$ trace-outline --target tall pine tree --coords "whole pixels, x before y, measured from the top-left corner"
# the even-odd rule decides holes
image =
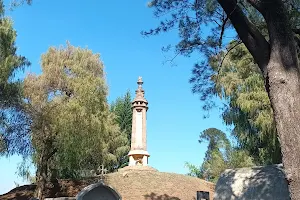
[[[132,130],[132,110],[131,105],[132,107],[132,101],[130,91],[127,91],[125,95],[121,97],[118,97],[111,105],[111,111],[116,115],[115,119],[121,130],[122,131],[127,135],[128,141],[127,145],[128,147],[128,154],[130,147],[131,138]],[[119,168],[123,167],[128,165],[129,159],[127,155],[119,159]]]

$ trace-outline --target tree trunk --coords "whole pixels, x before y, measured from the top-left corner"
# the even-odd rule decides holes
[[[284,168],[289,185],[290,195],[292,200],[300,200],[300,73],[296,45],[291,27],[289,23],[288,15],[281,0],[271,0],[273,1],[262,0],[263,4],[260,5],[267,23],[270,40],[270,59],[267,68],[267,77],[266,81],[270,87],[267,89],[273,110],[278,135],[281,146],[282,156]]]
[[[269,94],[274,113],[277,130],[281,146],[284,168],[289,183],[289,187],[292,200],[300,200],[300,75],[295,64],[295,67],[291,69],[286,69],[286,67],[280,60],[280,52],[272,52],[270,61],[267,68],[269,77]]]
[[[45,188],[47,181],[47,171],[48,165],[47,167],[47,162],[45,162],[45,155],[41,155],[39,161],[37,168],[37,172],[36,176],[37,178],[37,182],[36,195],[39,200],[45,199],[44,198],[44,194]]]
[[[44,145],[44,149],[41,151],[40,156],[38,160],[37,167],[37,174],[36,172],[37,182],[36,195],[39,200],[41,200],[45,198],[45,195],[46,185],[49,179],[48,166],[49,158],[51,158],[56,151],[57,150],[52,151],[52,153],[48,153],[51,149],[52,148],[48,145]],[[52,144],[51,142],[50,144]]]
[[[283,163],[289,186],[290,194],[292,200],[300,200],[300,72],[294,37],[289,21],[287,12],[282,0],[247,0],[250,4],[260,12],[264,16],[268,28],[269,38],[269,42],[266,41],[260,32],[249,20],[242,11],[236,0],[217,0],[227,14],[239,36],[246,46],[259,66],[265,78],[266,85],[266,89],[269,95],[274,114],[275,121],[281,147]]]
[[[271,51],[270,61],[267,67],[269,83],[269,95],[273,110],[279,139],[281,146],[282,156],[284,168],[289,185],[289,188],[292,200],[300,200],[300,75],[298,66],[297,53],[288,53],[285,49],[288,45],[288,43],[293,43],[293,40],[283,45],[274,45]]]

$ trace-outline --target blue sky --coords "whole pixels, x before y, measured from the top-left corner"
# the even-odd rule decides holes
[[[148,38],[141,36],[140,31],[155,27],[160,21],[153,17],[151,9],[147,8],[147,0],[123,1],[110,1],[88,0],[84,1],[74,0],[33,0],[33,5],[19,7],[15,11],[6,13],[14,20],[14,26],[18,33],[17,42],[18,52],[28,58],[32,64],[21,77],[28,73],[41,73],[39,61],[41,54],[46,52],[50,46],[65,45],[67,40],[74,46],[87,47],[96,53],[100,53],[105,66],[107,77],[107,83],[109,87],[109,102],[122,95],[129,89],[134,93],[138,76],[143,76],[145,95],[149,103],[147,119],[148,152],[150,153],[149,164],[160,171],[186,174],[187,170],[184,166],[185,160],[200,166],[206,150],[206,144],[198,144],[198,137],[200,132],[207,128],[215,127],[225,131],[227,130],[220,118],[218,110],[213,111],[208,119],[203,119],[203,112],[201,108],[201,103],[197,95],[192,95],[191,86],[188,81],[191,76],[191,70],[194,63],[202,58],[198,55],[194,55],[188,58],[179,56],[174,60],[176,67],[164,62],[174,54],[170,53],[166,54],[160,50],[164,45],[175,44],[178,40],[176,31]],[[7,192],[14,187],[14,181],[24,184],[20,178],[16,176],[17,164],[22,160],[18,157],[14,156],[10,158],[0,158],[0,194]]]

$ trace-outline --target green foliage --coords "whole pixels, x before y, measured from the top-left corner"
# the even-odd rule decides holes
[[[276,163],[280,163],[281,159],[280,146],[277,137],[273,113],[267,92],[265,90],[263,77],[258,67],[255,63],[252,57],[244,45],[233,41],[228,46],[229,51],[223,51],[216,56],[212,56],[209,63],[211,68],[210,72],[203,76],[199,76],[200,70],[195,70],[191,82],[195,84],[194,87],[202,94],[202,98],[206,100],[207,109],[210,105],[216,95],[227,103],[223,110],[222,114],[224,122],[228,125],[235,125],[232,134],[237,140],[240,148],[247,150],[253,157],[256,164],[260,165]],[[209,86],[203,87],[201,84],[208,81]],[[220,57],[222,60],[222,66],[220,66]]]
[[[204,142],[208,142],[208,148],[206,152],[204,160],[200,168],[190,163],[186,163],[186,167],[190,170],[189,171],[188,175],[203,178],[209,181],[216,182],[221,174],[224,170],[230,168],[249,167],[254,165],[253,160],[246,151],[232,146],[230,142],[226,136],[224,132],[214,128],[210,128],[203,131],[200,135],[200,143]]]
[[[124,132],[127,136],[128,141],[127,146],[127,154],[129,150],[130,150],[130,146],[132,127],[132,110],[131,105],[132,107],[132,101],[130,91],[126,91],[128,92],[123,96],[116,99],[114,103],[113,101],[111,105],[111,110],[116,116],[115,121],[116,119],[116,122],[119,126],[122,132]],[[129,159],[126,153],[126,156],[122,157],[119,157],[118,163],[119,167],[117,168],[121,168],[128,165]]]
[[[48,179],[51,176],[64,178],[79,177],[81,170],[95,170],[102,164],[110,171],[114,171],[118,163],[118,158],[122,157],[126,154],[128,141],[126,134],[120,131],[119,125],[115,122],[115,115],[110,112],[107,100],[107,87],[105,81],[103,67],[99,54],[93,54],[90,50],[74,47],[69,44],[66,47],[58,48],[51,47],[47,53],[43,54],[41,63],[43,73],[38,76],[30,74],[24,81],[24,93],[26,100],[26,111],[30,115],[32,122],[30,127],[31,131],[32,142],[35,152],[33,159],[36,164],[38,178],[41,169],[46,174]]]
[[[175,54],[190,55],[192,52],[199,51],[209,57],[221,51],[229,43],[226,40],[226,33],[231,32],[230,34],[232,34],[233,27],[228,17],[219,3],[223,2],[230,5],[231,1],[201,0],[187,0],[183,1],[177,0],[150,0],[148,4],[149,8],[153,9],[154,16],[161,19],[161,21],[157,27],[149,30],[150,31],[142,31],[142,35],[156,35],[165,32],[171,31],[175,29],[178,30],[180,41],[175,46]],[[266,23],[261,13],[247,0],[242,0],[234,2],[237,9],[241,9],[244,17],[252,23],[253,27],[256,27],[267,40],[269,39],[269,34],[266,27]],[[283,2],[286,7],[288,12],[287,14],[293,29],[299,28],[300,21],[299,19],[300,1],[288,0]],[[167,50],[173,49],[168,46]]]
[[[0,81],[1,97],[0,102],[1,108],[7,108],[10,106],[18,104],[20,101],[20,91],[21,86],[19,81],[15,81],[14,78],[15,73],[19,70],[30,64],[25,57],[20,56],[16,55],[16,48],[15,44],[16,36],[16,32],[13,28],[13,22],[8,18],[4,17],[4,7],[2,1],[0,1]]]
[[[32,157],[27,157],[23,159],[21,163],[19,163],[17,173],[18,176],[23,178],[23,180],[28,182],[31,183],[35,183],[36,181],[36,177],[30,170],[30,166],[31,168],[34,164],[31,158]]]
[[[230,147],[230,143],[225,134],[221,131],[215,128],[209,128],[211,129],[207,129],[202,132],[199,137],[199,143],[204,143],[202,142],[208,141],[209,142],[208,147],[207,154],[206,152],[206,157],[209,159],[210,152],[216,149],[223,149],[227,151],[228,151]]]
[[[0,153],[6,152],[5,151],[5,145],[6,147],[5,142],[1,134],[0,139]]]
[[[24,57],[16,54],[16,49],[15,42],[17,34],[13,27],[12,20],[7,17],[5,17],[3,1],[0,0],[0,154],[5,155],[20,154],[24,156],[28,155],[31,151],[30,146],[30,142],[28,138],[28,132],[27,128],[28,120],[27,116],[22,111],[22,81],[14,79],[16,72],[23,69],[31,63]]]
[[[193,85],[192,92],[201,94],[201,100],[205,102],[203,109],[207,111],[216,106],[214,100],[217,95],[227,103],[222,114],[225,122],[229,125],[234,125],[233,134],[239,142],[240,147],[248,151],[254,157],[256,164],[268,164],[281,162],[280,146],[277,137],[272,109],[265,88],[265,81],[257,64],[259,56],[254,56],[255,52],[259,52],[255,43],[261,44],[264,43],[268,46],[270,31],[263,16],[260,12],[266,8],[259,10],[255,5],[258,1],[253,1],[243,0],[239,1],[223,0],[218,1],[214,0],[188,0],[184,1],[172,0],[152,0],[147,4],[154,10],[154,15],[162,20],[160,24],[155,28],[148,31],[143,31],[142,35],[154,35],[173,30],[178,30],[180,40],[173,48],[170,44],[165,50],[170,50],[175,49],[175,55],[179,54],[187,56],[194,52],[201,52],[205,57],[201,63],[197,63],[193,70],[193,76],[190,81]],[[289,1],[282,1],[286,8],[288,20],[294,33],[298,48],[298,55],[300,44],[299,29],[300,1]],[[238,45],[241,43],[240,39],[247,42],[248,48],[252,49],[252,56],[248,51],[244,45]],[[237,11],[234,19],[226,14],[228,10]],[[234,34],[237,27],[241,30],[238,35]],[[229,18],[235,22],[234,27]],[[233,41],[229,42],[228,38],[233,38]],[[264,54],[268,55],[268,52],[261,52]],[[222,9],[225,7],[230,8],[226,10]],[[247,32],[248,37],[245,37],[245,32]],[[253,56],[257,59],[254,63]],[[250,41],[251,36],[254,39]]]
[[[229,163],[227,167],[227,165],[226,158],[224,158],[222,152],[221,154],[220,150],[215,150],[210,152],[210,160],[206,160],[202,163],[201,168],[201,170],[203,174],[203,178],[209,181],[213,182],[217,182],[218,179],[222,172],[227,168],[229,168]]]
[[[31,5],[32,4],[32,0],[11,0],[10,3],[10,9],[13,10],[13,9],[22,5],[25,4]]]
[[[200,178],[203,178],[203,176],[202,172],[199,168],[199,167],[188,162],[186,162],[185,165],[186,169],[187,167],[189,171],[187,174],[188,176],[192,176]]]
[[[127,91],[125,95],[121,97],[118,97],[111,105],[111,111],[115,113],[116,117],[116,121],[119,125],[121,130],[125,132],[128,138],[128,141],[131,141],[132,123],[132,107],[131,109],[132,104],[132,100],[131,96],[130,91]]]

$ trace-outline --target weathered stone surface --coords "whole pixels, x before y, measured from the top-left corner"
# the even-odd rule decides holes
[[[55,198],[45,198],[45,200],[76,200],[76,198],[74,197],[59,197]]]
[[[102,182],[98,182],[100,183],[93,184],[86,187],[76,196],[76,200],[121,200],[121,196],[112,188],[106,185]]]
[[[242,168],[233,170],[231,169],[227,170],[222,174],[217,183],[215,189],[214,200],[290,200],[287,182],[281,165],[271,165],[264,167]]]

